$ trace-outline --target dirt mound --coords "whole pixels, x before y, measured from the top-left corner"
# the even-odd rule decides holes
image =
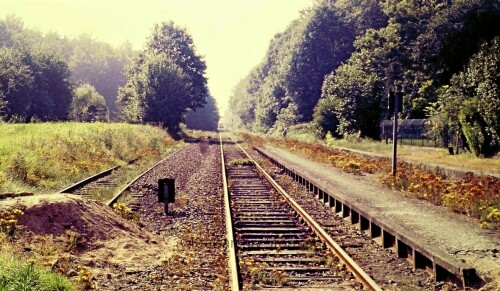
[[[109,207],[100,202],[89,200],[83,200],[77,196],[63,195],[41,195],[28,198],[36,201],[29,201],[34,203],[24,209],[25,214],[20,218],[20,224],[25,226],[27,230],[31,231],[36,234],[50,234],[57,236],[64,234],[66,230],[73,230],[90,240],[107,240],[114,239],[125,234],[135,236],[139,238],[146,238],[137,226],[119,216]],[[22,205],[24,198],[18,203]]]
[[[67,237],[66,231],[70,230],[78,234],[83,242],[79,248],[71,250],[72,254],[87,265],[100,266],[102,272],[109,272],[106,268],[111,264],[118,265],[126,269],[140,269],[149,264],[160,263],[163,258],[170,255],[163,250],[169,250],[176,241],[166,241],[161,237],[147,232],[136,224],[123,218],[117,214],[108,206],[98,201],[83,199],[75,195],[63,194],[49,194],[27,197],[22,197],[0,201],[0,210],[14,207],[22,209],[24,213],[19,220],[19,224],[23,226],[22,233],[29,233],[31,237],[31,243],[41,237]]]

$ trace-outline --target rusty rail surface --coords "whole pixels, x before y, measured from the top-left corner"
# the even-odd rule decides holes
[[[222,176],[223,181],[224,201],[225,208],[226,228],[227,249],[229,262],[228,262],[230,277],[230,284],[231,290],[235,291],[239,291],[240,289],[239,271],[238,264],[236,258],[236,246],[234,237],[232,219],[228,186],[225,164],[224,159],[224,155],[222,139],[221,133],[219,133],[220,148],[221,154]]]

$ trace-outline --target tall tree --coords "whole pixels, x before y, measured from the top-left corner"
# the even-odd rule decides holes
[[[500,35],[488,43],[484,43],[480,51],[470,59],[468,66],[461,72],[452,77],[450,86],[446,85],[439,89],[439,97],[431,116],[436,126],[437,135],[443,132],[463,134],[471,151],[477,156],[483,155],[488,156],[494,155],[500,151]]]
[[[167,22],[163,22],[154,26],[152,35],[148,39],[145,52],[152,55],[163,53],[169,56],[172,60],[183,72],[188,77],[191,84],[189,90],[189,108],[195,109],[204,105],[208,94],[207,80],[205,76],[206,66],[205,62],[201,56],[197,54],[192,38],[185,28],[178,27],[171,21]]]
[[[323,85],[323,98],[331,100],[322,101],[316,111],[317,118],[332,116],[327,112],[333,110],[336,116],[331,121],[316,119],[318,125],[322,124],[327,127],[320,129],[325,133],[329,131],[341,135],[359,133],[363,136],[377,137],[378,123],[386,111],[385,79],[386,69],[401,45],[399,34],[400,24],[391,24],[386,27],[378,30],[368,29],[365,34],[354,41],[357,51],[350,57],[349,61],[327,76]],[[338,129],[331,128],[328,126],[336,125],[338,120]],[[330,108],[326,105],[335,106],[335,108]]]
[[[69,79],[70,73],[67,64],[57,55],[45,50],[37,48],[30,49],[0,48],[0,89],[4,105],[4,119],[9,120],[23,122],[31,121],[32,119],[47,120],[64,120],[68,118],[69,108],[71,102],[73,87]]]
[[[328,1],[317,1],[315,6],[302,12],[301,17],[290,24],[283,33],[276,34],[271,41],[265,58],[236,89],[230,102],[235,105],[234,110],[241,113],[241,120],[246,127],[261,132],[275,131],[294,123],[311,121],[314,107],[321,96],[321,88],[325,76],[347,59],[354,49],[352,44],[355,34],[355,27],[342,19],[336,8]]]
[[[440,13],[435,14],[421,35],[419,35],[415,44],[412,48],[412,62],[420,64],[421,70],[425,72],[429,77],[433,79],[436,85],[443,85],[448,84],[452,75],[461,71],[467,64],[472,55],[477,53],[482,43],[492,40],[496,36],[500,35],[500,6],[497,0],[457,0],[449,7]]]
[[[184,115],[189,109],[194,110],[205,104],[208,92],[204,75],[206,66],[203,60],[195,52],[195,48],[192,40],[185,29],[177,27],[171,22],[165,22],[154,27],[152,35],[149,39],[145,49],[135,58],[134,63],[130,66],[127,74],[128,78],[127,84],[120,89],[118,101],[125,119],[130,122],[159,122],[164,124],[172,134],[177,132],[179,124],[183,121]]]

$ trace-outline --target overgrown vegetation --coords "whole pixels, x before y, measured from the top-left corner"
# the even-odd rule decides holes
[[[0,233],[4,233],[8,235],[9,237],[13,237],[16,231],[19,228],[18,223],[18,218],[24,214],[22,210],[21,209],[13,208],[15,209],[5,210],[0,210]]]
[[[195,221],[203,220],[203,222],[195,227],[191,226],[184,226],[179,222],[175,222],[171,227],[179,240],[172,251],[172,255],[162,260],[163,266],[163,272],[171,278],[171,282],[175,284],[173,288],[177,290],[192,290],[193,286],[189,284],[189,278],[199,270],[210,268],[212,273],[218,276],[210,275],[208,285],[214,290],[227,290],[228,286],[228,277],[227,272],[228,266],[226,252],[227,246],[225,237],[221,234],[224,230],[220,227],[224,225],[224,217],[220,208],[222,204],[213,201],[221,201],[223,193],[221,192],[216,196],[205,195],[195,196],[191,195],[187,198],[187,193],[181,192],[176,199],[176,206],[179,212],[188,211],[190,208],[200,212],[206,207],[210,207],[214,214],[208,217],[196,218]],[[217,205],[213,209],[211,205]],[[207,249],[210,255],[206,255]]]
[[[106,43],[98,41],[88,35],[84,35],[71,39],[52,32],[44,34],[39,31],[25,27],[22,19],[14,16],[8,16],[0,20],[0,120],[18,122],[68,120],[70,111],[70,107],[73,97],[73,89],[83,84],[91,84],[104,99],[106,107],[112,119],[117,120],[116,102],[118,87],[125,84],[124,68],[134,53],[129,43],[116,48]]]
[[[139,214],[136,212],[132,211],[132,209],[124,204],[120,203],[115,203],[113,206],[113,210],[122,217],[128,220],[134,221],[138,221],[139,219]]]
[[[20,209],[14,208],[0,210],[0,290],[75,290],[74,285],[67,277],[55,273],[44,265],[42,261],[29,256],[27,258],[23,253],[27,250],[20,250],[20,247],[16,243],[21,234],[22,228],[19,227],[18,220],[25,213]],[[51,246],[43,246],[48,250]]]
[[[73,283],[66,277],[52,273],[48,268],[42,267],[28,261],[4,254],[0,255],[0,290],[71,290],[75,290]]]
[[[415,1],[409,0],[320,0],[311,9],[306,10],[281,33],[277,34],[271,41],[265,58],[235,89],[230,102],[226,127],[241,128],[259,133],[273,134],[298,123],[311,122],[313,132],[323,139],[327,133],[335,137],[357,136],[379,138],[379,122],[392,116],[387,108],[389,93],[402,95],[402,118],[431,118],[433,126],[430,130],[433,136],[440,136],[447,141],[461,142],[476,156],[492,157],[500,151],[499,123],[500,117],[498,81],[499,67],[500,8],[496,0]]]
[[[483,228],[500,229],[500,180],[490,176],[483,177],[474,175],[470,173],[460,180],[449,179],[440,173],[426,171],[412,164],[405,162],[398,162],[398,169],[396,178],[391,175],[391,161],[387,158],[371,157],[343,150],[329,148],[319,144],[307,143],[294,140],[279,138],[266,138],[245,134],[244,139],[255,145],[260,145],[268,143],[307,157],[319,162],[327,162],[345,172],[358,173],[367,173],[376,174],[382,184],[400,191],[408,196],[426,200],[434,204],[444,206],[453,211],[469,216],[478,220]]]
[[[142,161],[157,160],[176,144],[162,129],[150,126],[122,124],[96,124],[60,123],[47,123],[45,124],[0,124],[2,135],[0,139],[0,187],[0,193],[24,191],[48,192],[60,189],[83,178],[118,164],[124,165],[135,159]]]

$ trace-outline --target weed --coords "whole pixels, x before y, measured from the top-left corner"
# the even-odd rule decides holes
[[[274,268],[270,270],[269,265],[264,262],[257,262],[252,258],[247,258],[240,261],[240,271],[243,277],[249,279],[245,281],[248,281],[251,286],[255,286],[257,284],[264,284],[276,286],[281,286],[286,283],[287,279],[287,275],[284,271]]]
[[[61,188],[117,164],[125,164],[132,159],[147,160],[157,160],[176,143],[163,130],[151,126],[120,124],[40,123],[38,124],[0,124],[2,134],[0,138],[0,185],[2,192],[12,192],[16,190],[26,192],[50,192]]]
[[[192,259],[186,256],[182,256],[178,254],[173,254],[170,258],[163,260],[163,264],[165,268],[164,268],[168,275],[173,276],[186,276],[190,274],[193,265],[191,264],[192,260]]]
[[[77,277],[77,281],[81,289],[86,290],[96,290],[95,282],[93,280],[92,273],[90,268],[85,266],[79,266],[78,268]]]
[[[290,151],[310,158],[319,162],[329,161],[330,164],[347,172],[362,173],[372,173],[381,176],[380,180],[382,184],[393,189],[403,191],[403,195],[408,195],[419,199],[423,199],[437,205],[442,205],[453,211],[478,219],[482,227],[500,229],[500,217],[494,209],[499,209],[500,193],[500,180],[491,176],[478,177],[470,173],[460,180],[448,179],[439,173],[424,170],[415,165],[405,162],[399,162],[397,174],[395,177],[390,174],[391,166],[389,159],[366,156],[335,148],[329,148],[319,144],[307,143],[288,139],[264,138],[247,134],[243,134],[246,140],[255,145],[261,145],[267,142]]]
[[[26,161],[24,157],[20,154],[18,153],[12,158],[6,170],[7,174],[9,175],[11,179],[18,180],[22,182],[26,182],[28,179],[28,171]]]
[[[330,251],[327,251],[326,255],[325,253],[326,265],[331,268],[332,268],[333,271],[337,272],[343,269],[343,263],[339,260],[338,256],[337,256]]]
[[[134,221],[138,221],[139,219],[139,213],[132,211],[132,209],[124,204],[120,203],[115,203],[113,206],[114,211],[120,215],[122,217],[128,220]]]
[[[227,166],[240,166],[253,165],[253,161],[249,159],[236,159],[229,161],[227,164]]]
[[[218,275],[217,277],[212,284],[213,290],[225,290],[226,283],[228,279],[225,275]]]
[[[70,250],[75,250],[78,248],[83,246],[85,242],[85,240],[83,236],[76,231],[72,230],[66,230],[65,232],[67,244],[67,249]]]
[[[23,215],[24,214],[22,210],[15,208],[13,209],[0,211],[0,232],[4,233],[11,237],[13,237],[17,229],[18,230],[19,229],[18,222],[19,217]]]
[[[0,290],[72,290],[74,289],[71,282],[64,276],[53,274],[46,268],[41,267],[37,265],[32,261],[27,261],[17,257],[2,255],[0,258]]]

